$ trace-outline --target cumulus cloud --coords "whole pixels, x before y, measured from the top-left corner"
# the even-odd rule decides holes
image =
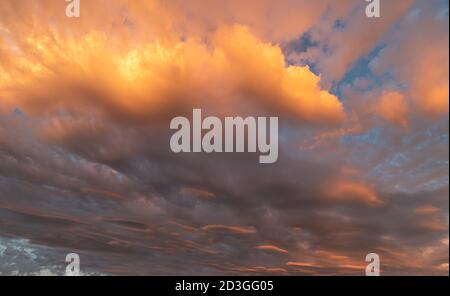
[[[286,114],[296,119],[311,122],[338,122],[344,120],[344,112],[339,99],[325,90],[320,89],[319,78],[306,67],[286,66],[285,58],[279,46],[259,40],[247,27],[240,25],[220,26],[203,40],[195,36],[188,36],[183,40],[166,41],[160,37],[152,41],[136,42],[126,48],[110,46],[118,41],[115,36],[109,35],[94,23],[91,31],[83,35],[69,35],[46,24],[29,33],[9,31],[5,34],[13,44],[6,50],[4,58],[10,60],[3,68],[1,85],[3,91],[7,91],[6,100],[11,106],[20,106],[26,111],[36,114],[48,113],[57,108],[66,108],[81,110],[91,107],[99,113],[130,121],[156,121],[178,113],[194,106],[202,106],[232,112],[253,104],[270,112]]]

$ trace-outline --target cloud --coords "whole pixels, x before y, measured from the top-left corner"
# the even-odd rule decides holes
[[[384,92],[379,100],[379,104],[378,108],[380,113],[385,119],[390,121],[404,128],[408,127],[408,121],[407,117],[409,112],[409,107],[408,107],[406,99],[404,95],[400,93],[395,91],[389,92]]]
[[[213,30],[222,24],[233,24],[237,23],[249,27],[256,34],[262,38],[280,42],[294,39],[303,33],[326,16],[330,18],[343,14],[348,13],[358,0],[345,0],[338,3],[332,0],[325,0],[312,3],[307,0],[290,0],[279,2],[268,0],[252,0],[244,2],[237,0],[231,0],[224,2],[215,2],[204,0],[193,0],[189,4],[182,0],[172,1],[172,8],[186,18],[182,22],[186,31],[194,31],[198,34],[209,30]]]
[[[6,101],[11,106],[19,106],[25,111],[35,115],[52,112],[62,108],[77,111],[91,110],[97,116],[105,115],[130,122],[157,122],[196,106],[201,106],[229,112],[243,110],[247,104],[277,114],[287,114],[295,119],[313,123],[340,122],[346,117],[338,98],[319,88],[319,78],[306,67],[286,66],[283,53],[277,45],[261,41],[242,25],[221,26],[204,42],[195,37],[189,37],[184,41],[164,42],[160,40],[139,43],[125,50],[110,46],[116,41],[104,31],[94,30],[81,36],[67,36],[50,28],[23,36],[14,45],[19,47],[20,54],[11,49],[5,58],[11,60],[1,82],[3,92],[8,90]],[[15,37],[11,31],[11,38]]]
[[[296,267],[321,267],[321,266],[313,262],[287,262],[286,264],[287,266]]]
[[[180,194],[185,195],[208,199],[214,198],[216,197],[214,193],[210,192],[209,191],[196,188],[189,187],[185,187],[180,190]]]
[[[14,245],[35,250],[36,262],[25,256],[15,261],[18,269],[0,268],[3,273],[21,272],[60,271],[63,265],[51,266],[70,252],[78,252],[88,270],[106,274],[187,275],[310,275],[363,274],[365,254],[376,251],[382,257],[383,275],[448,274],[448,113],[441,110],[445,103],[446,69],[436,62],[448,61],[446,38],[448,15],[433,22],[434,13],[414,14],[415,10],[437,9],[437,3],[401,1],[383,4],[382,19],[366,20],[362,1],[338,1],[142,1],[82,1],[82,18],[70,19],[64,16],[65,1],[51,0],[40,3],[33,1],[0,1],[0,243],[7,238],[24,238],[25,242],[7,242],[6,259],[16,255]],[[194,106],[213,116],[276,115],[280,116],[279,160],[274,164],[262,167],[252,153],[204,154],[174,154],[169,150],[169,118],[189,113]],[[415,30],[422,32],[430,49],[416,43]],[[424,69],[423,85],[417,78]],[[391,128],[393,124],[409,128]]]
[[[271,251],[281,253],[290,253],[286,250],[281,248],[274,245],[261,245],[256,247],[257,249]]]
[[[227,225],[207,225],[202,227],[202,230],[207,231],[222,231],[239,234],[248,234],[255,233],[255,229],[252,227],[231,226]]]
[[[311,38],[322,45],[322,47],[315,47],[308,48],[306,52],[300,54],[297,58],[306,58],[315,62],[323,75],[325,83],[330,84],[331,82],[341,80],[346,72],[360,57],[368,55],[373,48],[381,41],[386,33],[401,17],[407,13],[413,1],[409,0],[391,2],[383,3],[381,10],[382,17],[375,19],[370,19],[366,17],[365,13],[360,13],[364,10],[367,3],[360,2],[354,4],[353,8],[342,12],[335,18],[330,18],[323,22],[316,24],[310,31]]]
[[[325,196],[327,196],[331,199],[337,201],[350,201],[361,202],[366,203],[370,205],[378,205],[382,204],[382,202],[377,194],[371,187],[366,184],[360,182],[349,180],[337,180],[332,182],[324,189],[325,193]]]
[[[442,9],[438,1],[421,2],[413,12],[400,23],[398,31],[390,37],[388,45],[382,50],[380,54],[371,64],[372,69],[379,75],[391,71],[399,81],[409,85],[409,97],[416,110],[429,116],[442,116],[448,113],[448,106],[449,98],[448,87],[449,69],[447,63],[442,63],[449,60],[448,51],[448,18],[444,19],[437,16]],[[414,26],[417,30],[411,30]]]
[[[433,214],[439,212],[439,209],[430,205],[423,205],[425,206],[421,206],[415,209],[415,212],[422,215],[426,215]]]

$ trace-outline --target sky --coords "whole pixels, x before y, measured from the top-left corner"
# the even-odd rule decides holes
[[[381,0],[380,18],[368,18],[365,13],[367,2],[360,0],[276,0],[243,1],[173,0],[80,0],[80,18],[68,18],[65,13],[67,3],[62,0],[0,0],[0,275],[64,275],[66,253],[79,253],[84,275],[364,275],[367,253],[379,254],[382,275],[448,275],[449,243],[449,44],[448,0]],[[279,153],[277,163],[260,164],[256,153],[173,153],[170,149],[170,120],[177,116],[191,117],[193,108],[200,108],[206,116],[277,116],[279,120]]]

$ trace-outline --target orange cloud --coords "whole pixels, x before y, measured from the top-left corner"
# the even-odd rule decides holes
[[[429,55],[417,65],[416,74],[412,79],[412,90],[415,99],[419,107],[426,112],[433,115],[439,115],[448,113],[449,105],[448,63],[442,61],[448,61],[448,46],[447,48],[446,58],[444,52],[439,52],[443,49],[436,48],[434,52],[429,52]],[[423,59],[419,57],[418,60]]]
[[[375,191],[368,185],[364,183],[356,181],[339,179],[329,182],[323,190],[326,197],[327,197],[331,200],[337,201],[360,202],[368,204],[372,206],[379,205],[383,203]]]
[[[292,267],[313,267],[318,268],[322,267],[321,265],[313,262],[287,262],[286,265]]]
[[[285,273],[288,271],[287,270],[283,268],[273,267],[258,266],[254,267],[235,267],[229,268],[229,270],[247,273],[267,273],[274,274]]]
[[[390,41],[390,46],[382,50],[380,56],[372,62],[372,67],[376,74],[381,74],[388,71],[393,67],[395,68],[395,75],[398,80],[408,85],[408,97],[413,108],[422,114],[434,117],[448,114],[449,94],[449,55],[448,44],[449,40],[448,29],[441,20],[435,17],[427,16],[429,17],[417,18],[414,23],[407,19],[400,27],[399,32]],[[416,30],[410,30],[411,26],[415,26]],[[424,14],[431,13],[425,11]]]
[[[319,251],[314,252],[320,256],[324,257],[331,260],[346,260],[350,258],[348,256],[340,255],[332,252],[321,250],[317,250]]]
[[[344,119],[344,113],[342,105],[336,97],[320,89],[319,82],[320,78],[312,73],[307,67],[290,66],[286,68],[283,54],[279,47],[260,41],[252,35],[246,27],[239,26],[221,28],[215,35],[215,42],[218,46],[218,54],[227,61],[226,67],[238,88],[277,107],[278,102],[285,112],[289,110],[299,118],[312,122],[325,120],[338,122]]]
[[[274,245],[260,245],[262,246],[258,246],[255,248],[262,250],[272,251],[280,253],[290,253],[287,250],[280,248]]]
[[[365,270],[366,266],[365,265],[349,264],[342,264],[344,265],[339,265],[340,268],[356,270]]]
[[[421,219],[419,222],[420,227],[427,229],[431,231],[442,231],[448,229],[448,223],[442,218],[440,214],[441,210],[431,205],[423,205],[415,209],[415,213],[423,217]]]
[[[342,121],[345,117],[342,105],[337,98],[319,87],[319,78],[306,67],[286,66],[284,56],[279,46],[262,41],[251,33],[247,27],[240,25],[221,26],[213,34],[206,37],[207,41],[194,35],[183,40],[168,37],[164,32],[156,32],[153,40],[134,40],[127,45],[115,46],[123,36],[116,37],[109,34],[94,20],[91,29],[82,34],[68,34],[57,26],[51,26],[41,23],[28,32],[22,28],[12,28],[4,34],[11,44],[6,46],[0,34],[0,58],[2,62],[0,69],[0,92],[5,94],[4,102],[12,106],[19,106],[32,113],[47,113],[62,107],[77,110],[94,109],[97,113],[131,121],[147,121],[157,120],[195,106],[209,106],[221,110],[238,110],[241,106],[251,103],[272,111],[283,113],[300,120],[316,123]]]
[[[256,232],[255,228],[253,227],[230,226],[228,225],[219,225],[216,224],[212,225],[207,225],[202,227],[202,230],[207,231],[222,231],[239,234],[251,234]]]
[[[420,226],[425,229],[430,231],[434,231],[436,232],[448,230],[449,227],[448,222],[444,221],[441,219],[437,217],[435,217],[430,219],[428,218],[419,223]]]
[[[379,104],[378,109],[379,113],[387,120],[400,126],[404,128],[408,127],[408,122],[407,115],[408,117],[409,108],[406,100],[403,94],[396,91],[387,91],[382,94],[379,100]]]
[[[418,214],[425,215],[434,214],[440,212],[440,209],[437,208],[433,206],[429,205],[426,205],[416,208],[415,212]]]
[[[436,267],[438,270],[447,271],[448,273],[449,269],[449,263],[443,263],[441,264],[440,264]]]

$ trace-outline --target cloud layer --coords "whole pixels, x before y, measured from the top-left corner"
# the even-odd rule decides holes
[[[305,275],[364,274],[366,253],[380,253],[383,274],[448,274],[448,4],[444,1],[408,1],[383,2],[382,19],[366,19],[362,1],[159,1],[82,1],[80,19],[65,17],[65,1],[6,1],[0,2],[0,273],[5,274],[63,274],[65,253],[79,252],[85,274],[201,274],[282,274]],[[169,146],[169,121],[175,116],[190,116],[193,108],[201,108],[205,116],[278,116],[280,120],[280,152],[276,164],[260,165],[255,154],[246,153],[216,154],[173,154]],[[24,260],[11,260],[28,252]]]

